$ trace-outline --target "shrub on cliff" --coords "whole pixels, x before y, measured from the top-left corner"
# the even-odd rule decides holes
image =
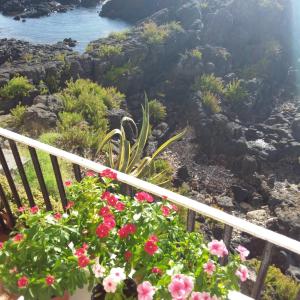
[[[217,96],[212,93],[208,91],[206,91],[202,93],[202,97],[201,97],[203,105],[212,113],[219,113],[221,110],[221,108],[218,101]]]
[[[203,92],[210,92],[210,93],[222,95],[224,92],[224,86],[222,80],[219,78],[215,77],[215,75],[211,74],[206,74],[196,79],[196,80],[194,84],[193,89],[197,91],[199,90]]]
[[[239,80],[233,80],[226,86],[225,95],[226,99],[232,103],[233,105],[236,104],[243,102],[247,97],[248,95],[247,91],[241,86],[241,81]]]
[[[122,52],[122,46],[120,45],[112,45],[102,44],[104,45],[100,45],[98,52],[99,57],[104,57],[108,58],[115,55],[120,55]]]
[[[163,43],[168,36],[173,32],[178,32],[183,31],[183,29],[179,23],[175,22],[173,22],[158,26],[156,23],[152,22],[148,22],[143,25],[142,34],[142,36],[146,43],[153,45],[154,44],[158,44]]]
[[[149,101],[149,107],[150,123],[155,125],[164,120],[166,116],[166,107],[160,102],[156,99]]]
[[[19,127],[23,125],[24,123],[24,119],[26,110],[26,106],[24,106],[19,103],[15,108],[11,109],[12,121],[13,125],[16,125],[14,126]]]
[[[34,87],[28,80],[25,76],[17,76],[13,78],[10,81],[0,89],[0,98],[2,98],[5,100],[18,99],[22,100],[21,99],[29,95],[29,94],[34,88]]]

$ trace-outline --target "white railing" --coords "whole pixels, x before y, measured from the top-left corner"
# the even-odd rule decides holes
[[[290,251],[296,254],[300,255],[300,242],[283,235],[267,229],[240,218],[234,216],[217,209],[201,203],[163,188],[128,175],[123,173],[117,172],[118,180],[119,181],[134,188],[145,191],[159,197],[167,197],[169,201],[188,209],[196,213],[210,218],[224,224],[231,236],[232,228],[266,241],[267,245],[264,253],[264,257],[258,277],[259,282],[255,292],[253,292],[252,298],[258,299],[270,260],[271,252],[272,248],[274,245]],[[2,128],[0,128],[0,136],[7,139],[47,153],[55,157],[60,158],[87,169],[92,170],[98,173],[107,168],[107,167],[76,155],[56,148],[51,146]]]

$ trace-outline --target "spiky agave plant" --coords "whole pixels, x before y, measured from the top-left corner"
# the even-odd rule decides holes
[[[158,147],[158,149],[150,156],[143,157],[145,145],[146,146],[150,131],[150,126],[149,105],[147,97],[145,95],[145,107],[142,106],[143,116],[142,126],[140,132],[138,133],[137,125],[132,118],[124,117],[121,121],[120,129],[115,129],[109,132],[104,138],[98,147],[97,154],[103,150],[104,146],[108,145],[108,150],[106,153],[108,160],[108,166],[111,168],[139,178],[147,177],[150,181],[155,178],[155,182],[160,181],[157,179],[161,179],[160,184],[161,185],[165,184],[164,177],[164,170],[158,174],[155,174],[153,163],[156,158],[170,145],[184,136],[186,130],[174,136]],[[132,127],[136,133],[137,138],[134,144],[132,146],[126,135],[124,125],[126,122],[132,125]],[[115,144],[112,142],[116,136],[119,137],[118,150],[114,151]]]

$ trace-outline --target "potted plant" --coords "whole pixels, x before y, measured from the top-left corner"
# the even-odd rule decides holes
[[[110,170],[106,170],[99,175],[89,171],[81,183],[66,182],[68,189],[68,198],[67,213],[47,212],[34,208],[23,211],[20,217],[27,226],[0,247],[0,276],[5,287],[13,293],[25,295],[25,299],[49,299],[55,295],[62,296],[66,290],[71,293],[87,284],[92,292],[92,299],[137,299],[142,300],[167,299],[226,299],[229,291],[238,289],[240,280],[245,281],[249,273],[243,263],[249,252],[240,245],[235,254],[231,255],[222,241],[205,242],[200,233],[187,233],[180,220],[177,207],[164,199],[156,199],[144,192],[137,192],[133,198],[120,192],[120,188],[116,181],[116,174]],[[225,266],[219,265],[219,257],[229,256],[229,263]]]

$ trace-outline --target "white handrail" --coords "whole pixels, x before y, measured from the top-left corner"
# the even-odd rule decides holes
[[[240,218],[231,215],[222,211],[186,197],[150,183],[120,172],[116,171],[119,181],[136,188],[150,193],[159,197],[166,196],[168,200],[176,204],[192,210],[200,214],[213,219],[256,237],[293,252],[300,255],[300,242],[283,235],[267,229]],[[64,159],[88,169],[96,172],[100,172],[107,168],[107,167],[76,155],[56,148],[51,146],[2,128],[0,128],[0,136],[7,138],[53,155]]]

